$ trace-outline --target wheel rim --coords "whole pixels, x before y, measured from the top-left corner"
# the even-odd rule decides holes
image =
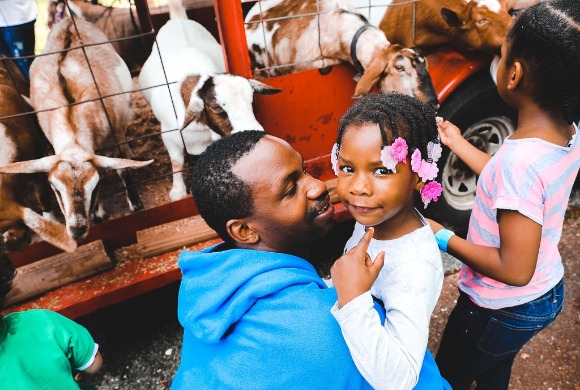
[[[477,176],[451,151],[443,168],[442,177],[443,194],[448,204],[455,209],[460,210],[468,210],[472,208],[476,192]],[[495,154],[507,136],[513,133],[514,127],[510,119],[504,116],[499,116],[482,119],[471,126],[462,134],[464,138],[477,148],[491,155]]]

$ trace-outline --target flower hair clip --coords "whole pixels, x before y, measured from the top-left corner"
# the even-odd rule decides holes
[[[396,173],[396,165],[400,162],[405,162],[407,157],[408,151],[408,146],[404,138],[399,137],[389,146],[384,146],[381,152],[381,161],[384,166],[388,169],[395,173]]]
[[[338,160],[339,148],[337,143],[336,142],[333,146],[330,157],[331,159],[331,165],[334,172],[337,177],[339,173],[338,164]]]
[[[435,181],[426,184],[420,191],[421,199],[423,202],[425,209],[428,205],[431,201],[437,201],[439,196],[442,194],[442,188],[441,184]]]

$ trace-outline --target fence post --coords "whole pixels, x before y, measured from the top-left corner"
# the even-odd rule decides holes
[[[252,76],[244,26],[244,18],[240,0],[214,0],[214,6],[220,38],[226,64],[226,72],[249,78],[253,77]]]

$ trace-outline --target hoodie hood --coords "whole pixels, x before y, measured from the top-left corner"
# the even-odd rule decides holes
[[[274,294],[288,286],[314,283],[324,290],[326,286],[312,265],[302,258],[285,254],[244,249],[231,249],[219,251],[221,244],[200,251],[182,251],[179,257],[178,264],[182,271],[183,276],[179,294],[178,316],[181,324],[197,338],[208,343],[217,343],[234,324],[260,299],[271,294]]]

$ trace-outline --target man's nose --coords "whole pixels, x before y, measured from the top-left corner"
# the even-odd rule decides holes
[[[309,199],[318,200],[319,198],[323,198],[327,196],[328,191],[327,187],[325,183],[313,177],[309,176],[309,180],[310,179],[308,192],[307,194]]]

